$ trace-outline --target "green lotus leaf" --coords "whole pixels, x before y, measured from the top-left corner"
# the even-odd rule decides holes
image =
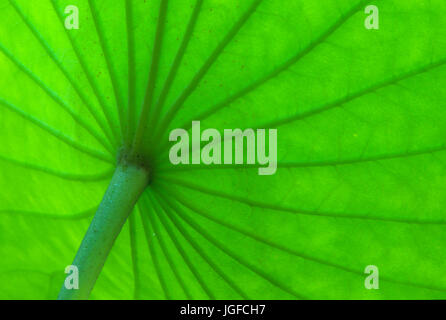
[[[295,0],[126,0],[0,0],[0,299],[55,299],[64,281],[66,265],[70,265],[120,161],[127,158],[149,168],[150,182],[120,233],[90,296],[94,299],[446,299],[446,104],[446,3],[442,0],[421,1]],[[278,129],[277,173],[267,176],[258,175],[258,165],[172,165],[169,160],[169,131],[178,128],[190,130],[192,121],[200,121],[202,129],[251,128]],[[378,6],[380,23],[378,31],[364,27],[366,5]],[[379,267],[379,290],[368,290],[364,285],[366,265]],[[73,5],[79,9],[79,29],[65,28],[66,8]]]

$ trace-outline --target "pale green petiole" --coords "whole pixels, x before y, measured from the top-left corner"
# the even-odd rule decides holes
[[[91,223],[76,255],[73,264],[79,271],[79,289],[67,289],[64,284],[58,296],[58,300],[88,299],[91,291],[101,271],[109,253],[126,220],[133,209],[135,204],[142,193],[148,185],[149,177],[148,171],[140,167],[126,164],[121,164],[117,168],[103,199]]]

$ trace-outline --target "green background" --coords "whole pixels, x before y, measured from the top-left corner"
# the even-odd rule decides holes
[[[146,0],[0,0],[0,299],[55,299],[64,279],[64,268],[70,264],[106,189],[117,160],[128,149],[140,120],[143,125],[140,156],[151,169],[152,181],[121,232],[91,295],[92,299],[425,299],[446,298],[446,65],[446,4],[444,0],[393,0],[371,1],[337,0],[174,0],[168,1]],[[202,128],[278,128],[278,172],[272,176],[258,176],[257,166],[197,166],[173,167],[168,160],[168,132],[175,128],[189,128],[192,120],[200,120]],[[65,6],[77,5],[80,13],[80,30],[66,30],[63,23]],[[364,289],[364,267],[375,264],[380,270],[380,290]],[[364,8],[371,3],[380,9],[380,30],[366,30]],[[144,104],[147,114],[140,116]]]

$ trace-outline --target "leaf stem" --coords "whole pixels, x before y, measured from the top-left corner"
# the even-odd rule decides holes
[[[117,168],[103,199],[91,223],[76,255],[72,266],[77,266],[79,273],[79,289],[68,289],[63,285],[58,297],[59,300],[87,300],[92,289],[103,267],[109,253],[126,220],[133,209],[138,199],[148,185],[149,179],[149,175],[148,171],[138,166],[127,164],[120,164]]]

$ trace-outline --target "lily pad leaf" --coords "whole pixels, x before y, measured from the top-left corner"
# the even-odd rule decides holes
[[[135,0],[117,1],[95,0],[0,0],[0,257],[0,299],[55,299],[64,281],[66,266],[70,264],[120,160],[128,155],[150,168],[151,180],[116,241],[90,297],[96,299],[446,299],[446,232],[446,5],[445,1],[273,0]],[[278,130],[278,171],[272,176],[260,176],[256,165],[172,165],[169,160],[169,131],[180,127],[190,131],[192,121],[200,121],[202,129],[266,128]],[[379,7],[379,30],[365,29],[365,7],[371,3]],[[365,288],[365,268],[371,264],[379,268],[379,290]],[[79,29],[66,29],[67,6],[75,6],[79,12]]]

